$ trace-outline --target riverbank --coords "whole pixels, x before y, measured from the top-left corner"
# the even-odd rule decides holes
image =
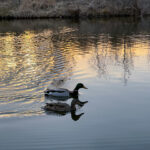
[[[0,18],[72,18],[77,17],[75,18],[90,17],[100,17],[105,16],[103,17],[116,16],[141,16],[150,15],[150,1],[148,0],[114,0],[116,1],[110,0],[38,0],[40,1],[34,0],[13,0],[15,1],[9,0],[0,0]]]

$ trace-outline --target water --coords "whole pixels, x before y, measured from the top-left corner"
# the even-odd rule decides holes
[[[150,150],[150,116],[150,98],[150,36],[150,18],[144,18],[140,20],[130,18],[114,19],[84,20],[80,21],[66,20],[30,20],[0,21],[0,134],[0,144],[1,150],[49,150],[66,149],[79,150],[77,149],[90,150],[100,149],[109,150],[142,150]],[[76,115],[85,113],[75,121],[74,117],[69,113],[63,115],[54,113],[47,113],[42,108],[46,103],[51,101],[44,97],[43,91],[48,87],[54,88],[57,87],[63,87],[72,90],[78,82],[82,82],[89,90],[81,89],[80,92],[79,100],[89,102],[76,111]],[[70,104],[73,99],[69,99],[66,103]]]

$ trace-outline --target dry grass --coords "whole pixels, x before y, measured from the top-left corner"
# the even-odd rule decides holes
[[[10,13],[11,5],[11,1],[10,0],[4,1],[5,0],[0,0],[0,16],[8,16]]]
[[[98,16],[130,16],[145,15],[149,15],[150,13],[150,0],[13,0],[13,4],[11,0],[0,0],[0,16],[6,16],[21,17],[25,18],[36,17],[81,17],[86,16],[84,17],[91,16],[93,17]]]

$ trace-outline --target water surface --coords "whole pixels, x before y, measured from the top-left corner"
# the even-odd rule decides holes
[[[139,20],[128,18],[117,19],[86,20],[81,21],[65,20],[30,20],[0,21],[0,134],[0,144],[2,150],[31,150],[77,149],[85,149],[126,150],[140,149],[148,150],[150,147],[150,120],[149,116],[150,112],[150,91],[150,27],[150,19],[146,18]],[[48,87],[54,88],[59,87],[73,89],[78,82],[84,83],[88,90],[81,89],[79,99],[82,101],[89,101],[82,108],[78,108],[76,115],[85,113],[75,121],[71,114],[62,115],[54,113],[46,113],[42,108],[46,103],[51,101],[44,97],[43,91]],[[65,102],[70,104],[72,99]]]

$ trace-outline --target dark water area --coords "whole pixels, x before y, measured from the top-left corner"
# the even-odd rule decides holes
[[[4,20],[0,20],[0,134],[0,150],[56,150],[60,149],[69,150],[89,150],[97,150],[101,149],[108,150],[150,150],[150,92],[150,22],[150,18],[144,18],[140,20],[129,18],[109,18],[111,19],[77,20],[54,20],[50,19],[40,20],[12,20],[8,21]],[[41,108],[48,102],[55,101],[44,96],[44,91],[47,87],[52,88],[66,88],[72,90],[78,82],[83,83],[89,89],[80,89],[79,101],[89,101],[82,107],[78,107],[75,114],[70,113],[62,114],[51,112],[46,112]],[[63,103],[71,104],[72,99],[69,99]]]

